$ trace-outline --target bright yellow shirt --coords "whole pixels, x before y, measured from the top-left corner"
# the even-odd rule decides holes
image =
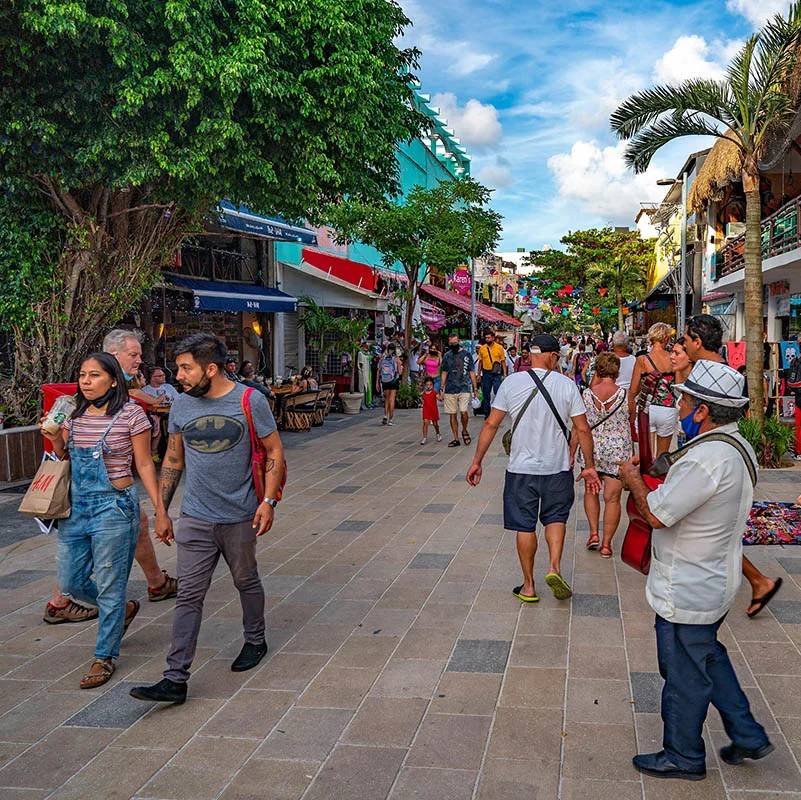
[[[483,370],[491,371],[493,362],[505,363],[505,352],[502,346],[496,342],[490,345],[484,344],[480,345],[477,352]]]

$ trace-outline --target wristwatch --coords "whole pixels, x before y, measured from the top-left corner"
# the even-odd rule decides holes
[[[266,503],[272,507],[274,510],[278,503],[278,500],[270,498],[264,498],[262,502]]]

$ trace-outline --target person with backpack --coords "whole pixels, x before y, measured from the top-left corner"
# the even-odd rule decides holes
[[[382,425],[394,425],[393,419],[394,415],[396,394],[399,387],[402,370],[401,362],[398,356],[395,344],[390,343],[379,361],[378,380],[384,396],[384,414],[382,420]]]

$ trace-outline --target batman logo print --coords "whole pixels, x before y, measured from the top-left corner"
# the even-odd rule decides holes
[[[217,454],[231,449],[239,443],[244,435],[245,429],[242,423],[230,417],[217,415],[209,415],[196,418],[185,425],[182,432],[185,446],[199,453],[206,454]]]

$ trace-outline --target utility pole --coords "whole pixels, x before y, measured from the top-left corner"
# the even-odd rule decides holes
[[[680,306],[678,310],[678,322],[677,335],[682,336],[684,332],[686,319],[686,292],[687,280],[686,273],[687,251],[687,173],[685,169],[682,175],[681,184],[681,252],[680,275]]]
[[[471,258],[471,332],[470,351],[473,355],[475,350],[476,328],[475,297],[475,258]]]

